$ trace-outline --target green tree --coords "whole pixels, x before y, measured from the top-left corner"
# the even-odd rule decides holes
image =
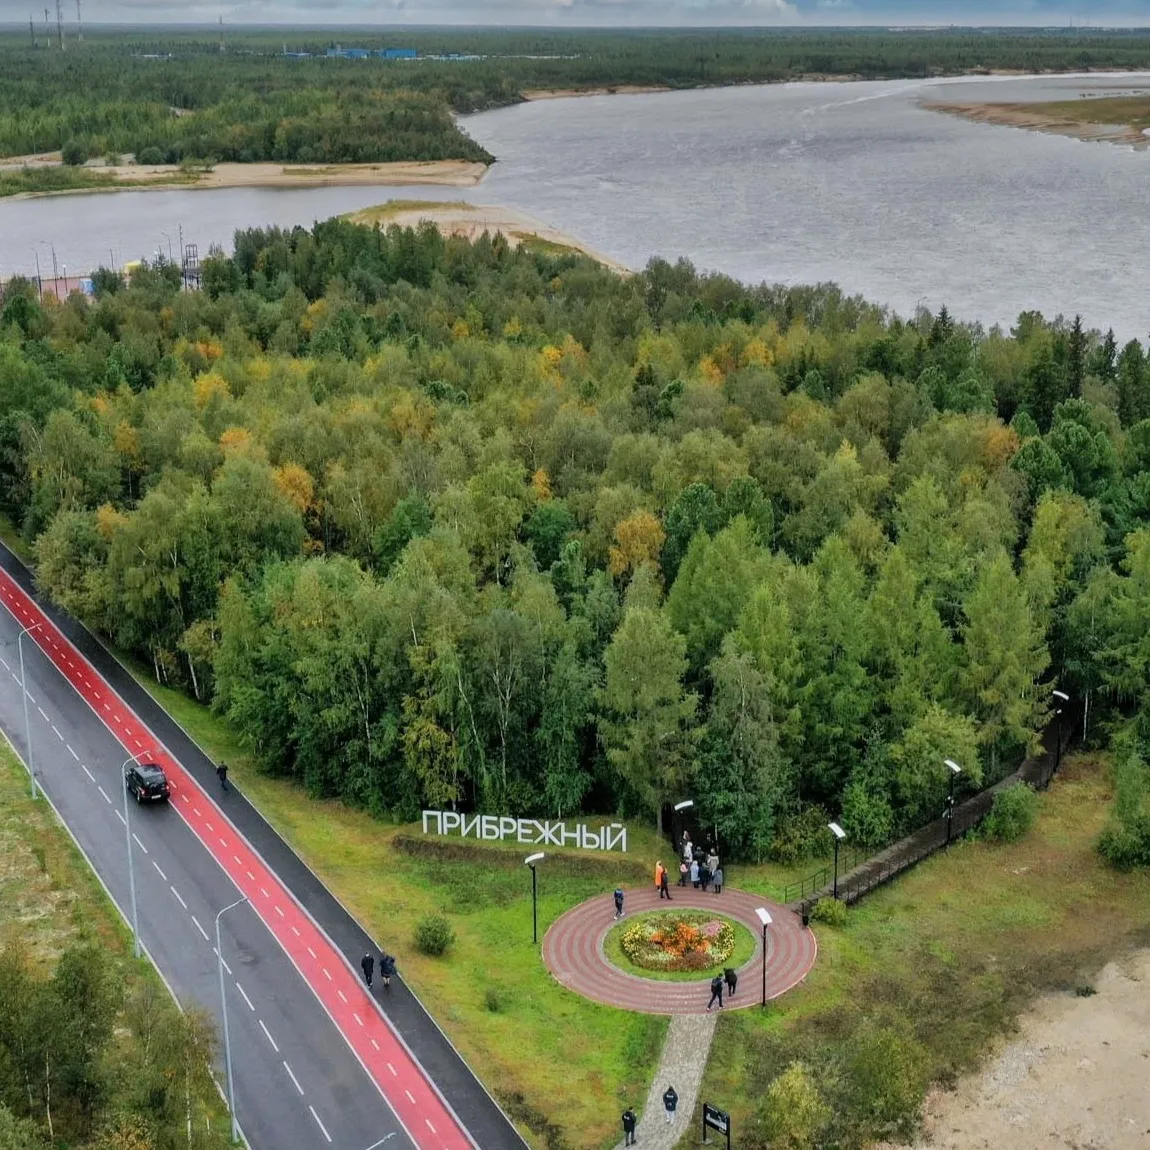
[[[757,1126],[764,1146],[777,1150],[811,1150],[820,1145],[822,1137],[832,1118],[832,1111],[820,1092],[815,1075],[807,1065],[801,1062],[793,1062],[770,1083],[757,1114]]]
[[[661,564],[668,586],[674,583],[680,566],[694,537],[700,532],[710,535],[715,534],[722,525],[723,517],[718,500],[712,488],[703,483],[692,483],[678,495],[667,514],[665,527],[666,539],[663,548]]]
[[[901,823],[904,829],[910,830],[942,815],[951,780],[945,759],[954,759],[964,771],[957,784],[964,790],[977,790],[982,778],[982,768],[975,722],[968,716],[953,715],[937,704],[931,704],[905,732],[900,741],[891,748]]]

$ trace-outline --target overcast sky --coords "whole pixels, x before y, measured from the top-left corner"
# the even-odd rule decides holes
[[[84,22],[214,22],[221,14],[228,23],[457,24],[563,26],[648,26],[929,24],[1068,25],[1117,26],[1150,25],[1150,0],[865,0],[328,0],[220,0],[84,0]],[[0,21],[25,21],[30,11],[41,14],[44,0],[0,0]],[[65,19],[74,18],[74,0],[64,0]]]

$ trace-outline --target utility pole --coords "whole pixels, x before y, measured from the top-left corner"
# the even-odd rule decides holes
[[[78,32],[77,38],[78,42],[83,42],[82,14],[81,9],[81,0],[76,0]]]
[[[46,42],[48,47],[50,48],[52,42],[49,10],[46,6],[44,10],[46,34]]]
[[[219,49],[221,53],[225,52],[224,24],[222,14],[220,14],[219,17],[220,41],[220,47]]]
[[[35,36],[33,18],[30,13],[29,22],[31,41],[33,49],[37,49],[37,44]]]
[[[56,13],[57,21],[58,41],[59,47],[62,52],[65,50],[62,18],[62,4],[61,0],[56,0]]]

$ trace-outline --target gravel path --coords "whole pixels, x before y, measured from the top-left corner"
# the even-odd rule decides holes
[[[675,1015],[671,1020],[660,1064],[655,1073],[647,1099],[639,1115],[636,1137],[636,1147],[642,1150],[671,1150],[691,1125],[714,1032],[717,1012],[712,1013]],[[678,1096],[678,1103],[674,1122],[668,1125],[662,1097],[668,1085],[673,1086]],[[616,1150],[623,1150],[622,1139]]]
[[[709,994],[710,973],[697,980],[678,982],[655,981],[625,973],[607,960],[602,943],[614,922],[613,894],[606,892],[571,909],[554,922],[543,940],[543,959],[554,977],[567,988],[593,1000],[643,1013],[674,1015],[705,1015]],[[699,909],[718,912],[747,926],[757,940],[761,939],[761,924],[754,910],[765,906],[774,918],[767,938],[767,998],[776,998],[805,978],[817,956],[816,938],[793,911],[752,894],[725,887],[721,895],[676,886],[671,888],[672,902],[662,902],[664,910]],[[739,969],[738,993],[730,1006],[745,1007],[760,1003],[762,995],[762,945],[758,941],[751,959]],[[626,916],[660,908],[658,895],[653,886],[626,892]]]

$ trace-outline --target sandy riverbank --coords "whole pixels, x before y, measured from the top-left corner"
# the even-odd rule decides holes
[[[611,95],[625,95],[648,94],[671,91],[670,87],[663,85],[644,86],[636,85],[621,85],[592,88],[537,89],[529,89],[521,92],[522,98],[526,101]]]
[[[502,233],[514,248],[525,243],[549,251],[571,251],[583,254],[620,273],[629,273],[632,269],[595,251],[579,240],[517,210],[503,207],[477,205],[466,202],[406,201],[399,200],[350,213],[345,218],[356,223],[372,225],[378,222],[383,226],[417,227],[425,221],[433,223],[443,234],[458,236],[474,241],[484,233]]]
[[[1109,1150],[1144,1150],[1150,1143],[1150,1006],[1150,951],[1142,951],[1107,966],[1093,982],[1094,996],[1057,995],[1042,999],[1020,1021],[1020,1035],[1003,1048],[982,1073],[960,1083],[954,1092],[936,1092],[928,1099],[924,1138],[917,1150],[1049,1150],[1053,1147],[1105,1148]]]
[[[116,182],[62,192],[27,192],[11,198],[25,198],[45,194],[83,194],[93,191],[160,189],[174,187],[194,189],[239,188],[247,187],[388,186],[434,185],[464,188],[478,186],[488,169],[484,163],[457,160],[428,162],[414,161],[370,164],[288,165],[277,163],[218,163],[208,170],[189,172],[172,165],[92,165],[84,169],[113,177]],[[59,159],[49,156],[17,157],[0,161],[0,170],[53,166]]]
[[[1122,124],[1093,122],[1061,113],[1044,104],[966,103],[938,102],[923,100],[919,106],[927,110],[958,116],[976,122],[1007,126],[1067,136],[1086,141],[1102,141],[1144,148],[1150,145],[1150,140],[1140,131],[1128,125]]]

